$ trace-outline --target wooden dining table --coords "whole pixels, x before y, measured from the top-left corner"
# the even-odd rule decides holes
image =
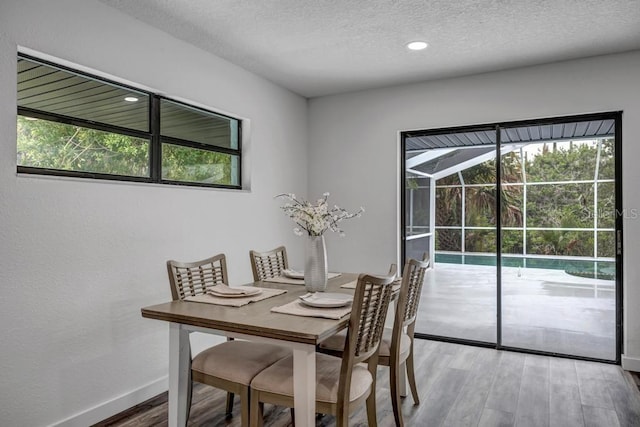
[[[305,317],[271,312],[272,308],[286,304],[307,293],[303,285],[259,281],[249,284],[256,287],[286,289],[286,293],[240,307],[224,306],[198,302],[174,301],[142,308],[142,317],[169,322],[169,390],[168,407],[169,427],[186,426],[188,395],[189,387],[190,353],[189,332],[200,332],[255,341],[272,343],[291,348],[293,353],[295,420],[296,426],[315,426],[316,356],[316,345],[348,326],[349,315],[336,320],[312,317]],[[357,274],[345,273],[328,281],[327,292],[336,292],[353,294],[354,290],[340,287],[357,279]]]

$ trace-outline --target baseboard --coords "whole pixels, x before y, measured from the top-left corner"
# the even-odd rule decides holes
[[[153,382],[101,404],[86,410],[56,423],[50,425],[49,427],[86,427],[97,423],[136,405],[168,390],[168,377],[164,377]]]
[[[621,360],[622,368],[625,370],[629,371],[640,372],[640,358],[633,358],[622,355]]]

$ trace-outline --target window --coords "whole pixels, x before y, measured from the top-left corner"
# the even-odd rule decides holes
[[[51,175],[230,188],[241,189],[241,124],[239,120],[66,68],[24,55],[19,55],[17,67],[18,86],[17,149],[17,172]]]

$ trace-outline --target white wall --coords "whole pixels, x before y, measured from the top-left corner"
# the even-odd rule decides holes
[[[65,425],[88,425],[165,390],[168,367],[168,324],[141,318],[139,308],[171,299],[165,266],[166,259],[196,260],[221,252],[226,253],[232,285],[251,280],[248,249],[264,250],[286,243],[294,263],[301,263],[302,241],[294,236],[291,225],[272,197],[280,192],[306,193],[307,101],[267,81],[92,0],[2,0],[0,10],[0,426],[44,426],[72,418]],[[29,48],[156,91],[250,120],[250,139],[245,146],[245,171],[250,171],[251,191],[233,191],[20,176],[16,175],[16,46]],[[77,418],[73,415],[90,410]]]
[[[640,157],[640,51],[629,53],[486,74],[312,99],[309,105],[309,194],[331,191],[335,202],[341,205],[365,206],[366,212],[362,218],[345,226],[348,235],[344,240],[329,239],[328,246],[330,268],[337,270],[383,271],[397,256],[399,225],[398,201],[399,177],[399,131],[436,128],[598,112],[623,110],[623,204],[626,209],[640,209],[640,169],[637,164]],[[624,367],[640,371],[640,270],[640,219],[629,218],[624,221]]]

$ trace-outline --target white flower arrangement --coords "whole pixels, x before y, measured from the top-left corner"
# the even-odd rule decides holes
[[[296,198],[295,194],[281,194],[274,197],[277,198],[285,198],[289,201],[280,208],[298,225],[294,229],[295,234],[301,236],[306,231],[309,236],[321,236],[327,230],[338,232],[340,236],[346,235],[337,225],[342,221],[348,219],[361,217],[364,210],[362,206],[357,212],[351,213],[335,205],[330,209],[327,202],[329,192],[323,194],[323,198],[317,200],[316,204]]]

